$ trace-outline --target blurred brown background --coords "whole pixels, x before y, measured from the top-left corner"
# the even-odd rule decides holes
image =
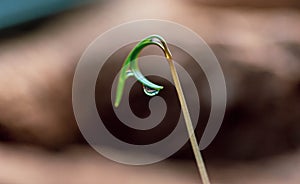
[[[79,131],[72,112],[71,95],[72,80],[75,68],[80,56],[91,41],[109,28],[128,21],[146,18],[154,18],[174,21],[189,27],[201,36],[210,46],[217,56],[224,71],[227,84],[228,102],[224,122],[219,133],[214,141],[203,153],[212,183],[276,183],[286,183],[295,184],[300,182],[298,172],[300,168],[300,71],[300,18],[299,1],[293,0],[258,1],[226,0],[186,0],[147,1],[128,0],[124,1],[103,1],[69,10],[39,20],[14,27],[4,29],[0,31],[0,163],[0,183],[157,183],[201,183],[188,144],[171,159],[151,166],[139,167],[120,165],[105,159],[87,145]],[[198,133],[201,135],[201,127]]]

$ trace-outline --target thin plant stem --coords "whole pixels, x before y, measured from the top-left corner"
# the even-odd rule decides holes
[[[190,140],[193,151],[198,169],[200,175],[202,180],[203,184],[210,184],[209,178],[206,169],[197,141],[194,131],[192,123],[188,109],[184,95],[182,89],[177,72],[173,61],[171,58],[167,58],[169,63],[170,68],[172,77],[175,84],[176,89],[179,99],[180,103],[183,113],[186,125]]]

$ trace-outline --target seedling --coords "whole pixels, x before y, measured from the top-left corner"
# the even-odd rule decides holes
[[[143,48],[149,45],[155,45],[161,48],[169,64],[170,69],[171,73],[175,86],[179,99],[182,111],[184,116],[185,122],[190,140],[195,158],[200,176],[202,180],[203,184],[210,184],[209,178],[206,169],[197,141],[194,131],[189,112],[184,95],[182,89],[181,85],[172,57],[171,53],[167,45],[167,42],[160,36],[156,35],[152,35],[147,37],[138,43],[131,51],[127,57],[121,69],[118,82],[115,103],[114,102],[115,108],[119,106],[122,96],[126,79],[131,76],[133,76],[143,85],[144,91],[148,96],[153,96],[159,93],[164,87],[153,83],[143,76],[139,69],[138,63],[138,59],[139,55]]]

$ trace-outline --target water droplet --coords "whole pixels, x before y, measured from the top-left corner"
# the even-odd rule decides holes
[[[135,75],[133,73],[130,69],[126,71],[126,76],[129,77]]]
[[[154,96],[158,94],[160,90],[157,90],[144,85],[143,84],[143,89],[145,94],[149,96]]]

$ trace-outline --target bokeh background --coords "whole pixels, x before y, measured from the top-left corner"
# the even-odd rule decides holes
[[[201,183],[193,158],[189,143],[171,158],[163,162],[148,166],[138,167],[122,165],[108,160],[89,147],[80,133],[73,115],[71,99],[72,81],[76,65],[85,48],[99,35],[112,27],[128,21],[149,18],[169,20],[177,22],[190,28],[201,36],[211,47],[218,59],[224,72],[228,94],[228,102],[224,121],[220,131],[216,138],[203,154],[212,183],[237,184],[257,184],[276,183],[298,184],[300,180],[300,68],[300,2],[296,0],[267,0],[263,1],[251,0],[184,0],[146,1],[130,0],[118,1],[114,0],[93,1],[86,3],[75,1],[48,1],[42,2],[31,0],[26,4],[16,1],[0,1],[0,183],[42,184],[65,183]],[[209,103],[204,100],[203,115],[208,113]],[[201,124],[196,130],[199,138],[205,125]],[[181,56],[182,60],[188,65],[188,58]],[[137,137],[142,140],[148,137]]]

